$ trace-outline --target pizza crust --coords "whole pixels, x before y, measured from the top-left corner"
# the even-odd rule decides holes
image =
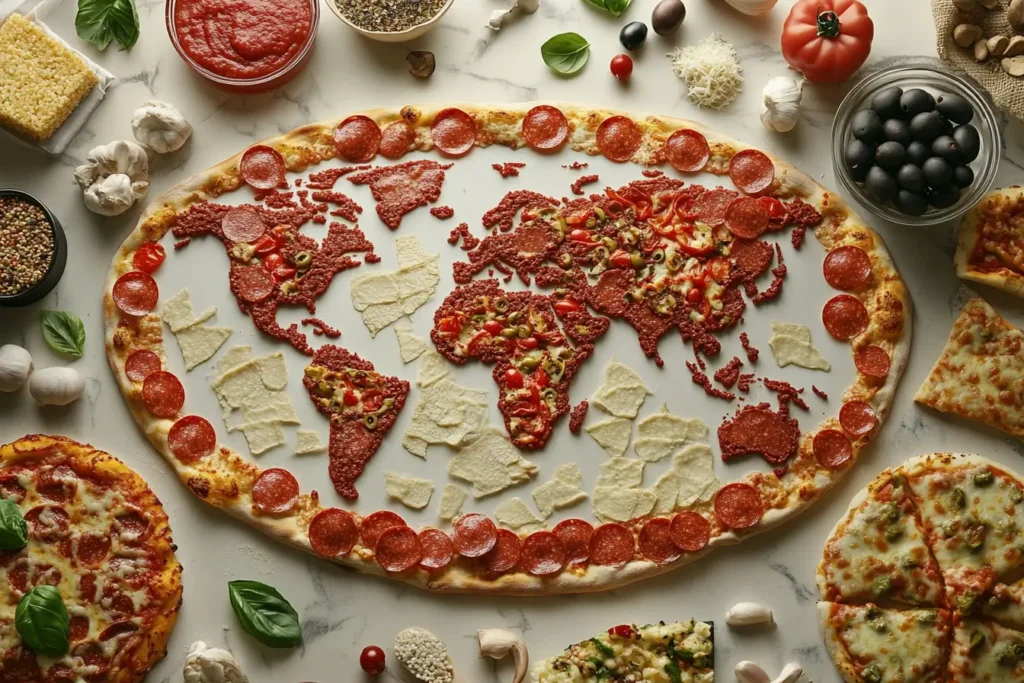
[[[982,271],[972,266],[969,262],[980,237],[980,227],[986,216],[986,211],[990,203],[1004,200],[1017,203],[1024,202],[1024,188],[1016,186],[995,190],[985,195],[980,202],[969,210],[962,218],[959,226],[957,248],[954,259],[956,274],[962,279],[969,280],[997,288],[1019,297],[1024,297],[1024,275],[1005,269],[993,272]]]
[[[825,648],[845,683],[865,683],[857,673],[852,659],[840,640],[838,632],[831,620],[831,611],[834,603],[824,602],[817,602],[817,611],[820,631],[825,642]]]

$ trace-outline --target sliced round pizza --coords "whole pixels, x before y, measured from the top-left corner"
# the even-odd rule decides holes
[[[33,435],[0,447],[0,496],[17,507],[5,508],[4,520],[17,527],[23,519],[26,536],[22,547],[0,551],[0,589],[4,594],[0,616],[0,681],[26,683],[92,680],[125,683],[140,682],[164,654],[181,602],[181,567],[176,559],[167,517],[158,499],[138,475],[109,454],[64,438]]]

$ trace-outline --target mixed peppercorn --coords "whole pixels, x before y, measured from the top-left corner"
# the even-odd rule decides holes
[[[43,210],[33,203],[17,197],[0,197],[0,296],[14,296],[31,288],[44,278],[53,261],[55,247],[53,227]]]

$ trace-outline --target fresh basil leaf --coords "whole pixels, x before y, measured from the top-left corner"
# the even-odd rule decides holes
[[[41,314],[41,322],[44,339],[51,348],[58,352],[77,358],[82,356],[86,339],[85,327],[81,319],[75,314],[63,311],[43,310]]]
[[[69,650],[69,616],[60,594],[55,586],[43,585],[33,588],[21,598],[16,608],[15,619],[16,630],[23,640],[35,653],[51,657],[60,657]]]
[[[544,62],[555,71],[564,75],[572,75],[581,70],[588,60],[590,43],[578,34],[571,31],[554,36],[542,45],[541,50]]]
[[[124,49],[131,49],[138,40],[140,32],[140,23],[135,0],[78,0],[78,10],[75,23],[78,36],[96,45],[100,50],[104,50],[111,41],[115,41]]]
[[[297,613],[284,597],[274,588],[260,582],[240,580],[228,582],[231,605],[243,629],[262,643],[270,647],[291,647],[301,643],[302,637]]]
[[[19,506],[13,501],[9,499],[0,499],[0,550],[17,550],[23,548],[27,542],[27,525],[23,517]]]
[[[593,6],[609,13],[617,17],[624,13],[628,9],[631,4],[632,0],[583,0]]]

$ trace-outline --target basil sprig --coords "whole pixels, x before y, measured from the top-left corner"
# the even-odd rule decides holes
[[[545,63],[555,71],[563,75],[572,75],[580,71],[588,61],[590,44],[586,39],[574,32],[568,32],[554,36],[543,44],[541,48],[542,57]]]
[[[63,311],[49,310],[42,310],[41,315],[41,322],[43,335],[46,342],[51,348],[60,353],[77,358],[82,356],[86,339],[85,327],[81,319],[76,314]]]
[[[53,585],[42,585],[33,588],[23,596],[16,607],[15,618],[15,626],[18,633],[31,650],[44,656],[59,657],[65,654],[69,647],[69,616],[60,594]]]
[[[140,32],[140,22],[134,0],[78,0],[78,11],[75,22],[77,33],[79,37],[92,43],[101,50],[105,49],[111,41],[115,41],[124,49],[131,49],[138,40]]]
[[[291,647],[301,643],[302,637],[297,613],[287,600],[273,587],[256,581],[239,580],[229,582],[229,595],[231,606],[243,629],[266,646],[278,648]]]
[[[17,550],[23,548],[27,542],[27,525],[23,517],[19,506],[10,499],[0,499],[0,550]]]
[[[586,3],[611,14],[617,17],[624,13],[630,6],[632,0],[584,0]]]

